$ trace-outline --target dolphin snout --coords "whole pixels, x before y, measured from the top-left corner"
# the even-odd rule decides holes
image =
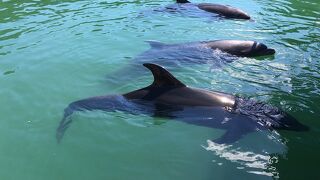
[[[255,52],[260,55],[271,55],[275,54],[276,50],[275,52],[275,49],[269,48],[264,44],[262,43],[258,43],[255,48]],[[253,47],[254,49],[254,46]]]
[[[228,14],[227,18],[228,17],[231,18],[244,19],[248,20],[252,18],[247,14],[246,13],[241,11],[241,12],[233,14]]]
[[[275,54],[276,51],[273,49],[269,48],[264,51],[266,55],[271,55]]]
[[[298,127],[297,131],[309,131],[310,129],[308,126],[301,124],[299,128]]]
[[[239,12],[235,13],[236,18],[245,19],[251,19],[251,17],[245,12],[241,10],[237,9],[237,11]]]
[[[309,131],[310,129],[309,127],[301,123],[296,119],[292,116],[288,114],[287,113],[282,121],[283,125],[283,129],[285,130],[288,130],[302,132]]]
[[[249,14],[243,13],[241,16],[242,19],[248,19],[248,20],[252,18],[248,15]]]

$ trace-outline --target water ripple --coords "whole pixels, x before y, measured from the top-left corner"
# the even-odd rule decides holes
[[[0,122],[2,129],[1,142],[5,142],[2,147],[11,147],[2,153],[2,157],[15,157],[14,161],[25,158],[26,163],[19,163],[9,166],[14,158],[7,158],[2,161],[4,172],[8,172],[8,178],[16,175],[16,179],[39,179],[39,177],[13,174],[5,169],[15,169],[22,172],[47,172],[44,168],[57,166],[56,158],[48,159],[48,166],[43,166],[43,161],[53,149],[57,152],[68,150],[73,153],[66,153],[61,162],[69,162],[70,167],[75,166],[71,162],[79,160],[78,164],[85,165],[89,162],[77,157],[80,150],[66,144],[55,147],[53,134],[65,106],[74,100],[95,95],[126,92],[148,85],[153,79],[148,71],[142,67],[137,71],[124,71],[110,81],[118,83],[123,76],[122,85],[115,87],[106,82],[106,75],[115,70],[132,64],[137,65],[135,57],[149,48],[145,40],[156,40],[168,43],[176,43],[220,39],[247,39],[260,41],[277,50],[275,57],[243,58],[235,58],[233,62],[216,68],[210,68],[215,62],[222,63],[222,59],[214,57],[211,64],[199,65],[178,63],[167,68],[182,81],[191,86],[257,98],[280,107],[312,128],[311,133],[301,134],[283,132],[283,138],[290,142],[300,139],[294,147],[289,147],[289,161],[301,156],[316,160],[319,147],[313,139],[319,131],[320,93],[320,42],[320,12],[318,0],[277,0],[223,1],[223,3],[237,6],[248,11],[255,21],[242,21],[194,17],[153,11],[153,9],[164,7],[174,1],[133,0],[129,1],[80,1],[76,0],[42,1],[34,1],[5,0],[0,2],[0,71],[1,117],[5,118]],[[283,154],[282,149],[273,151],[243,149],[244,144],[240,143],[241,147],[220,145],[209,141],[205,148],[223,161],[235,165],[235,170],[244,170],[246,174],[253,174],[276,177],[281,168],[276,168],[277,160],[271,152]],[[131,116],[117,112],[108,116],[101,116],[101,121],[120,125],[112,131],[127,139],[131,135],[116,131],[124,123],[133,125],[125,127],[129,130],[133,127],[148,127],[152,121],[149,117]],[[192,141],[199,145],[199,137],[190,137],[181,146],[182,151],[172,151],[188,161],[185,157],[184,150],[196,151],[187,144]],[[85,126],[78,128],[78,132],[89,139],[100,138],[93,130],[86,135]],[[40,151],[39,162],[28,159],[35,148]],[[121,149],[129,156],[135,156],[121,147],[105,146],[119,156],[117,149]],[[101,131],[102,134],[112,137],[114,142],[118,142],[119,137],[109,132]],[[87,148],[92,146],[99,147],[99,143],[87,141],[89,145],[78,143]],[[250,144],[256,147],[261,145],[260,141],[253,138]],[[134,144],[147,144],[151,141],[137,139]],[[168,133],[165,125],[157,127],[164,134]],[[144,72],[141,77],[133,78],[130,74]],[[84,158],[96,151],[91,149],[84,153]],[[114,116],[125,121],[107,121]],[[114,158],[107,154],[98,154],[97,159],[101,157]],[[301,165],[297,162],[284,170],[290,169]],[[29,153],[21,145],[25,144],[32,149]],[[25,141],[24,136],[35,137],[30,141]],[[39,147],[39,139],[47,145]],[[150,159],[161,161],[152,154]],[[193,160],[190,164],[191,171],[195,166]],[[101,137],[100,142],[111,143]],[[301,161],[302,166],[308,166],[309,163]],[[69,179],[80,179],[74,177],[72,172]],[[105,171],[101,171],[101,177],[105,177]],[[189,168],[181,167],[184,173]],[[26,166],[36,168],[25,170]],[[206,156],[200,151],[197,155]],[[30,136],[30,127],[34,135]],[[107,160],[100,167],[105,167]],[[225,169],[229,174],[229,166]],[[125,163],[131,158],[125,158]],[[204,171],[199,171],[200,177]],[[172,143],[178,142],[173,138]],[[120,164],[125,168],[131,167]],[[138,167],[141,172],[145,169]],[[212,168],[205,172],[212,172]],[[302,152],[315,152],[309,154]],[[12,141],[17,146],[12,146]]]

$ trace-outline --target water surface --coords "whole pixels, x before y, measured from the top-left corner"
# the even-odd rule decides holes
[[[230,20],[216,18],[186,16],[180,14],[151,11],[173,3],[173,1],[78,1],[74,0],[46,1],[32,1],[2,0],[0,4],[0,88],[0,179],[170,179],[270,179],[274,178],[287,179],[314,179],[319,178],[317,170],[320,148],[320,106],[320,65],[319,61],[320,37],[320,6],[317,0],[234,1],[225,0],[218,3],[228,4],[241,8],[250,14],[254,21]],[[216,39],[229,39],[258,40],[277,50],[275,57],[241,58],[213,71],[206,65],[181,66],[169,67],[174,75],[190,86],[221,91],[262,100],[280,107],[312,129],[306,133],[280,131],[276,132],[258,132],[249,134],[236,143],[229,145],[218,145],[210,141],[223,134],[223,130],[194,126],[164,119],[132,115],[119,112],[108,113],[102,112],[79,113],[73,116],[74,122],[60,145],[56,143],[55,131],[63,114],[63,110],[70,102],[92,96],[127,92],[148,85],[152,80],[151,74],[132,78],[129,71],[122,74],[129,81],[119,82],[109,75],[130,65],[138,55],[150,48],[145,40],[155,40],[167,43],[180,43]],[[140,71],[146,71],[142,66]],[[114,81],[119,84],[109,83]]]

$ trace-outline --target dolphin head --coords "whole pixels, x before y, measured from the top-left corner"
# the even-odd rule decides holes
[[[271,48],[268,48],[265,44],[257,42],[255,42],[252,47],[251,50],[250,54],[252,55],[250,56],[258,56],[271,55],[275,54],[275,50]]]
[[[243,19],[247,19],[248,20],[252,18],[248,15],[248,14],[241,10],[237,9],[236,8],[236,12],[235,10],[232,15],[228,16],[232,18]]]
[[[243,98],[237,97],[235,106],[234,110],[239,113],[245,115],[249,116],[252,120],[257,121],[260,125],[260,123],[265,125],[264,126],[279,130],[298,131],[308,131],[309,127],[301,123],[296,119],[292,116],[281,109],[276,107],[269,104],[265,104],[265,103],[248,98]]]

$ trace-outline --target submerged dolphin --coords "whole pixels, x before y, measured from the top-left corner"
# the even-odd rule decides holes
[[[250,19],[250,17],[248,14],[241,10],[237,8],[232,7],[227,5],[214,4],[210,3],[200,3],[198,4],[189,2],[188,0],[177,0],[176,2],[179,4],[186,6],[195,7],[204,11],[217,14],[228,18],[241,19]],[[170,8],[174,8],[172,7],[167,7]]]
[[[121,83],[129,80],[133,77],[138,77],[147,73],[141,70],[140,65],[144,63],[155,63],[163,66],[174,67],[182,67],[187,65],[202,64],[208,65],[209,69],[215,69],[239,59],[238,57],[252,57],[272,55],[275,53],[275,49],[269,48],[264,44],[256,41],[246,40],[213,40],[209,41],[203,41],[182,43],[172,44],[168,44],[156,41],[147,41],[151,48],[141,53],[132,61],[126,66],[108,74],[106,80],[118,87]],[[273,56],[267,57],[272,58]]]
[[[210,91],[188,87],[177,79],[165,69],[155,64],[147,63],[143,65],[148,68],[154,76],[154,80],[152,84],[144,88],[140,89],[121,95],[110,95],[93,97],[73,102],[65,109],[63,118],[57,129],[56,136],[59,143],[65,131],[72,121],[70,116],[76,111],[92,110],[115,111],[122,111],[133,114],[146,114],[151,116],[164,117],[191,124],[215,128],[225,129],[226,131],[224,135],[214,141],[218,143],[232,143],[238,140],[244,135],[250,132],[256,131],[258,129],[280,129],[300,131],[308,130],[308,127],[301,124],[292,117],[275,107],[259,102],[234,96],[233,95],[214,91]]]

